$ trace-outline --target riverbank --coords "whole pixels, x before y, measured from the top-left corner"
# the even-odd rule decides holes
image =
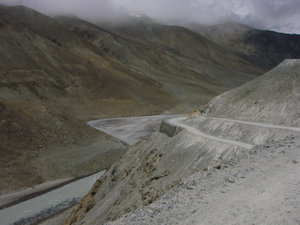
[[[99,173],[99,171],[97,172],[78,177],[61,179],[53,181],[43,183],[39,185],[22,190],[5,194],[0,196],[0,210],[4,209],[17,204],[31,199],[46,193],[64,186],[71,183],[79,180],[93,175]]]

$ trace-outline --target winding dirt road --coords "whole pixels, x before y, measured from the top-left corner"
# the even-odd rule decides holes
[[[209,118],[218,120],[223,121],[233,122],[238,123],[245,124],[253,126],[256,126],[268,128],[281,129],[295,131],[300,132],[300,128],[298,127],[291,127],[278,125],[262,123],[258,122],[253,122],[238,120],[223,118],[211,117],[207,117]]]
[[[189,117],[175,117],[177,118],[172,118],[168,120],[169,123],[175,126],[177,126],[185,129],[189,132],[200,136],[206,138],[216,141],[222,142],[242,147],[247,149],[251,149],[254,145],[232,140],[218,137],[204,133],[201,131],[184,123],[184,121]],[[230,119],[225,118],[207,117],[209,119],[231,122],[249,125],[252,126],[268,128],[275,129],[280,129],[284,130],[300,132],[300,128],[298,127],[291,127],[278,125],[268,124],[256,122],[245,121]]]
[[[87,123],[92,127],[106,133],[111,136],[115,137],[129,145],[133,145],[139,141],[144,137],[158,130],[160,123],[162,120],[179,116],[180,115],[156,115],[152,116],[148,116],[128,117],[123,117],[103,119],[90,121]]]
[[[188,118],[187,116],[179,115],[157,115],[153,116],[127,117],[112,118],[96,120],[88,122],[89,125],[97,129],[117,138],[121,140],[129,145],[132,145],[136,143],[144,137],[158,130],[160,122],[163,120],[166,120],[170,123],[174,125],[185,129],[189,132],[199,136],[213,140],[242,147],[247,149],[251,149],[254,145],[237,141],[232,140],[214,136],[207,134],[184,123],[184,120]],[[290,127],[278,125],[268,124],[256,122],[243,121],[224,118],[209,117],[207,118],[222,121],[226,121],[244,124],[248,125],[253,126],[276,129],[281,129],[300,132],[300,128],[296,127]]]
[[[235,145],[248,149],[250,149],[254,146],[249,144],[241,142],[230,140],[206,134],[188,125],[184,124],[184,120],[188,118],[186,117],[180,117],[176,118],[173,118],[167,121],[170,123],[175,126],[177,126],[185,129],[189,132],[200,136],[206,138],[216,141],[223,142],[229,144]]]

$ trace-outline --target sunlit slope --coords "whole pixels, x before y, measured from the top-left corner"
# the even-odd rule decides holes
[[[275,124],[279,124],[293,126],[300,126],[300,72],[300,61],[298,58],[293,60],[286,60],[273,69],[262,76],[242,86],[227,92],[211,100],[205,111],[207,115],[212,116],[238,119],[252,121],[256,121]]]

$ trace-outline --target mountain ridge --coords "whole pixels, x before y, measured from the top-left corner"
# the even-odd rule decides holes
[[[273,68],[286,58],[300,58],[300,49],[299,45],[300,39],[300,34],[289,34],[272,31],[256,29],[246,25],[237,23],[228,22],[224,22],[219,24],[207,26],[207,25],[192,24],[187,26],[192,30],[202,35],[215,42],[228,48],[237,53],[242,57],[250,61],[255,64],[263,66],[269,69]]]

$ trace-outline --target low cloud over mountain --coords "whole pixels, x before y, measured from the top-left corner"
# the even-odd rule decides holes
[[[92,21],[107,21],[114,22],[123,21],[125,16],[129,14],[134,15],[145,15],[164,23],[181,25],[189,23],[199,23],[210,24],[226,20],[243,23],[258,28],[272,30],[289,33],[300,33],[300,13],[300,2],[297,0],[275,0],[271,1],[263,0],[246,0],[242,1],[228,0],[169,0],[152,0],[150,1],[132,0],[54,0],[50,1],[44,0],[0,0],[0,3],[12,5],[21,4],[35,9],[44,13],[52,15],[71,14]]]

